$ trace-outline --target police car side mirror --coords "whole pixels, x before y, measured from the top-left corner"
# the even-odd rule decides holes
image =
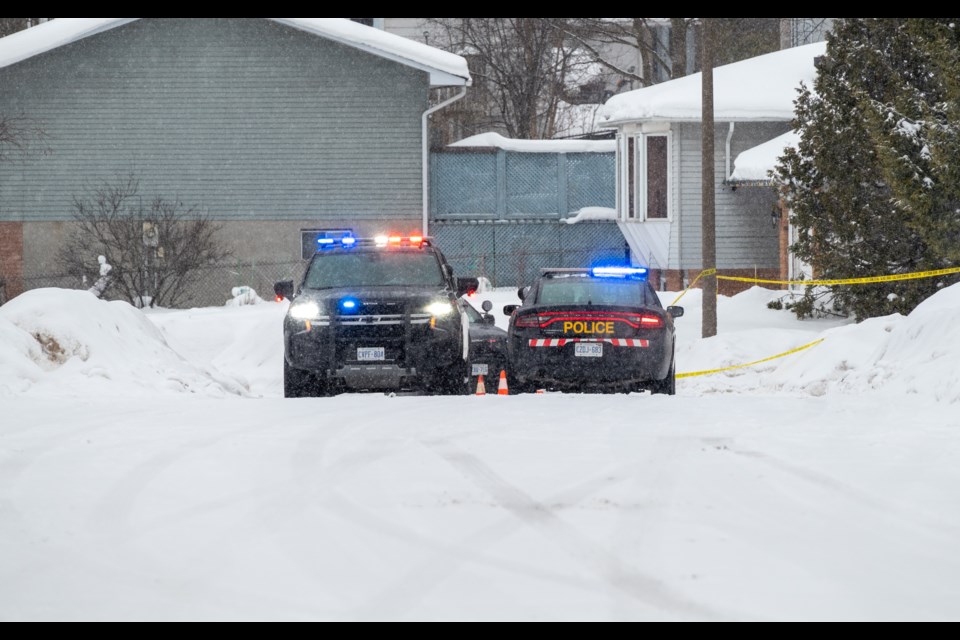
[[[683,317],[684,313],[684,307],[675,306],[671,306],[667,308],[667,312],[674,318],[678,318]]]
[[[484,312],[488,314],[492,311],[493,307],[493,303],[491,301],[487,300],[482,303],[482,308]]]
[[[520,305],[505,305],[503,309],[504,315],[511,316],[516,312]]]
[[[291,280],[287,281],[283,281],[275,283],[274,290],[278,299],[284,299],[291,300],[294,295],[294,282]]]
[[[527,287],[523,287],[519,289],[518,290],[518,296],[521,300],[525,300],[525,299],[529,292],[530,288],[528,285]]]
[[[477,278],[461,277],[456,279],[457,293],[458,297],[476,292],[479,288],[479,281]]]

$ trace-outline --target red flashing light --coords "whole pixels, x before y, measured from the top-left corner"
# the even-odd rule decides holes
[[[389,244],[401,244],[403,241],[403,237],[398,237],[392,236],[390,237],[389,238]]]
[[[411,243],[411,244],[418,245],[423,243],[423,237],[417,236],[413,236],[409,239]]]
[[[515,326],[519,328],[540,328],[540,317],[536,315],[526,315],[524,316],[518,316],[515,322]]]
[[[658,316],[650,314],[651,315],[644,315],[640,317],[640,324],[641,328],[660,328],[664,327],[663,319]]]
[[[275,299],[277,303],[281,303],[284,301],[284,297],[279,295],[277,295]]]

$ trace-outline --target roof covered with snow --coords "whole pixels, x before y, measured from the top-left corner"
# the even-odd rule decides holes
[[[719,67],[714,70],[714,105],[715,119],[719,121],[787,121],[793,118],[794,101],[801,82],[811,85],[816,76],[815,58],[825,54],[826,43],[821,42],[775,52]],[[692,75],[614,96],[604,105],[599,114],[598,122],[613,125],[643,121],[700,121],[702,117],[702,73]]]
[[[428,72],[433,86],[460,86],[470,84],[470,76],[466,60],[462,57],[439,49],[342,18],[274,18],[270,20]],[[12,65],[37,55],[135,21],[140,18],[58,18],[0,39],[0,68]]]
[[[516,152],[539,153],[615,153],[616,145],[615,140],[528,140],[507,138],[495,132],[488,132],[467,138],[449,145],[450,147],[493,148]]]
[[[729,178],[731,182],[761,182],[770,180],[769,172],[774,169],[779,159],[788,148],[795,148],[799,142],[799,134],[794,131],[790,131],[769,141],[745,151],[738,155],[734,163],[734,170]]]

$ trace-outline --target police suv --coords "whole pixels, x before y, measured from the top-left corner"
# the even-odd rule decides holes
[[[314,255],[296,292],[292,281],[276,283],[277,297],[291,299],[291,305],[284,322],[284,389],[286,397],[331,395],[342,390],[416,390],[433,393],[461,394],[467,390],[469,343],[469,324],[457,299],[478,287],[476,278],[456,278],[445,258],[428,238],[395,236],[370,239],[347,238],[320,238]]]
[[[684,315],[681,307],[663,308],[656,293],[647,280],[647,269],[630,267],[601,267],[592,269],[545,269],[533,285],[520,290],[522,306],[508,305],[503,312],[511,316],[509,327],[509,356],[514,390],[523,392],[541,388],[624,391],[650,390],[654,393],[674,395],[675,391],[675,335],[673,319]]]

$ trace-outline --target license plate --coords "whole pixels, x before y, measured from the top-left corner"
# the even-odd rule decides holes
[[[385,361],[385,348],[358,348],[357,353],[357,360],[361,362],[380,362]]]
[[[584,357],[601,358],[603,355],[603,343],[575,343],[575,357]]]
[[[485,364],[472,364],[472,377],[482,376],[481,375],[486,377],[489,376],[489,365]]]

